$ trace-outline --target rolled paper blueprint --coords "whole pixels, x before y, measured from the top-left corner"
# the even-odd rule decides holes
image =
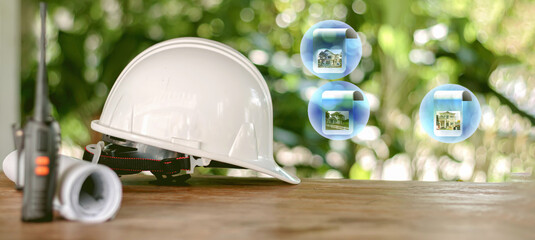
[[[63,155],[59,155],[58,167],[58,184],[56,193],[54,199],[54,209],[60,212],[63,217],[70,220],[92,223],[104,222],[113,218],[119,210],[122,198],[122,186],[118,176],[109,168],[105,166],[91,163]],[[12,181],[16,180],[17,170],[17,151],[13,151],[4,159],[3,166],[5,175]],[[20,157],[24,160],[24,151]]]

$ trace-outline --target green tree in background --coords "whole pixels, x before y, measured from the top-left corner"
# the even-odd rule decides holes
[[[49,3],[48,61],[51,96],[56,116],[61,125],[65,152],[80,155],[80,147],[99,140],[99,136],[89,129],[90,121],[98,118],[106,97],[122,69],[139,53],[151,45],[172,38],[191,36],[213,39],[231,46],[250,58],[264,76],[271,91],[274,107],[275,156],[277,161],[302,177],[340,177],[360,179],[497,181],[507,180],[512,172],[532,173],[535,159],[535,76],[533,67],[535,63],[535,14],[529,11],[535,8],[535,2],[520,0],[485,0],[371,1],[314,0],[240,1],[205,0],[200,1],[152,0],[91,0],[68,1],[61,0]],[[308,28],[320,21],[330,19],[344,21],[358,31],[363,44],[363,57],[357,69],[343,80],[353,82],[366,92],[371,104],[371,113],[368,125],[358,137],[345,141],[330,141],[316,133],[308,121],[307,106],[309,98],[315,89],[328,81],[319,79],[303,69],[299,53],[301,38]],[[420,127],[418,113],[420,102],[428,91],[437,86],[446,83],[460,84],[473,91],[482,105],[482,121],[477,132],[463,143],[443,144],[431,139]],[[36,37],[38,22],[38,2],[24,0],[22,6],[22,120],[31,113],[33,100],[33,82],[37,67]],[[236,171],[213,171],[213,173],[234,175]]]

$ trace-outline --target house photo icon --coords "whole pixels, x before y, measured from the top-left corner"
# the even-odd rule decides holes
[[[343,65],[343,54],[342,50],[338,50],[339,53],[334,53],[335,50],[332,51],[328,49],[324,49],[326,50],[319,51],[317,59],[317,64],[319,68],[341,68]]]
[[[323,111],[322,130],[324,134],[333,135],[348,135],[353,134],[355,117],[354,114],[354,106],[355,101],[364,101],[364,96],[360,91],[348,90],[334,90],[330,91],[324,91],[322,94],[322,105]]]

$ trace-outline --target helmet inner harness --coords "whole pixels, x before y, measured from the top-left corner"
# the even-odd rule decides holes
[[[217,161],[213,161],[167,150],[106,135],[103,135],[102,141],[96,144],[91,144],[86,146],[83,157],[83,160],[107,166],[116,172],[119,176],[139,173],[142,171],[149,171],[156,177],[156,181],[152,181],[153,184],[162,185],[181,184],[190,178],[190,174],[193,173],[196,166],[202,166],[210,168],[237,168],[241,169],[242,167]]]

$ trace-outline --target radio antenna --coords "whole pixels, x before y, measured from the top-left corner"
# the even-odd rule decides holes
[[[46,65],[46,12],[47,4],[41,1],[40,6],[41,28],[41,32],[39,48],[40,56],[37,76],[36,87],[36,93],[34,115],[34,119],[37,121],[46,121],[50,115],[48,92],[47,72]]]

